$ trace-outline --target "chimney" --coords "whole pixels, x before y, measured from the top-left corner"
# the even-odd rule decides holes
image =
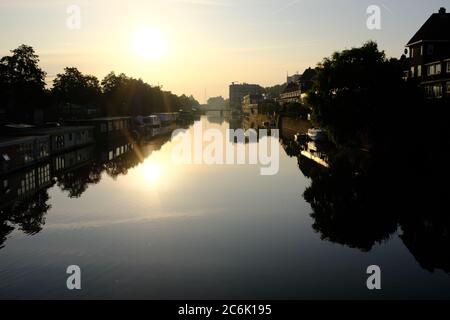
[[[439,14],[446,14],[446,8],[445,7],[441,7],[439,10]]]

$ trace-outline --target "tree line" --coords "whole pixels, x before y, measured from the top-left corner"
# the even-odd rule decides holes
[[[164,90],[159,86],[152,86],[141,79],[130,77],[123,73],[118,74],[111,72],[101,80],[92,75],[82,73],[75,67],[66,67],[63,73],[57,74],[51,88],[46,88],[45,78],[47,74],[39,67],[39,57],[31,46],[22,45],[11,51],[10,56],[5,56],[0,59],[0,108],[6,112],[8,121],[34,122],[34,115],[37,110],[44,112],[46,120],[58,120],[65,117],[73,117],[73,113],[67,113],[67,110],[78,109],[80,116],[86,115],[86,110],[90,109],[97,110],[96,114],[104,116],[127,116],[146,115],[156,112],[173,112],[181,109],[190,110],[194,106],[199,105],[198,101],[192,96],[183,95],[179,96]]]

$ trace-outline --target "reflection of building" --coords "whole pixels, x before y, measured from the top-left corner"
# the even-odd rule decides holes
[[[450,96],[450,13],[446,13],[446,8],[441,8],[438,13],[434,13],[411,39],[406,46],[409,48],[410,69],[408,75],[408,79],[416,79],[425,90],[428,97],[439,98]]]
[[[232,107],[236,108],[241,107],[242,100],[244,96],[249,95],[263,94],[264,93],[264,89],[260,86],[256,84],[249,84],[245,83],[241,84],[232,83],[229,87],[229,93],[230,107]]]

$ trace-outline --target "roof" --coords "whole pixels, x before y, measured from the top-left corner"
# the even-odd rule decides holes
[[[86,123],[100,121],[107,121],[122,120],[131,119],[131,117],[127,116],[122,116],[124,117],[117,116],[119,117],[104,117],[88,119],[84,119],[70,120],[66,121],[69,123]]]
[[[37,139],[48,138],[48,136],[16,136],[12,137],[4,137],[0,138],[0,147],[2,147],[24,143],[36,140]]]
[[[288,83],[286,87],[283,91],[283,93],[287,93],[299,91],[301,90],[301,88],[299,84],[293,82],[289,82],[291,83]]]
[[[94,127],[90,126],[59,126],[61,127],[41,128],[37,128],[29,131],[32,133],[47,134],[61,133],[70,132],[72,132],[91,129]]]
[[[432,14],[431,16],[419,30],[410,40],[407,45],[408,46],[421,41],[450,41],[450,13],[446,13],[446,9],[441,8],[440,12]]]

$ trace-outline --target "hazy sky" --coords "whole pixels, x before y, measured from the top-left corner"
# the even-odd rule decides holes
[[[287,71],[294,73],[316,64],[334,51],[360,45],[369,39],[376,40],[389,56],[400,56],[407,42],[432,13],[444,5],[450,11],[450,2],[446,0],[279,0],[104,0],[0,0],[0,55],[6,55],[12,49],[23,43],[32,45],[40,56],[42,68],[48,72],[48,84],[66,66],[77,66],[82,72],[95,75],[101,79],[110,71],[122,72],[179,94],[192,94],[202,102],[208,96],[222,95],[228,98],[228,86],[232,81],[239,82],[257,83],[266,86],[284,82]],[[369,5],[378,5],[381,9],[381,30],[370,31],[366,26],[367,15],[366,10]],[[69,15],[66,9],[71,5],[77,5],[81,10],[81,29],[72,30],[66,26]],[[156,54],[141,55],[137,46]]]

